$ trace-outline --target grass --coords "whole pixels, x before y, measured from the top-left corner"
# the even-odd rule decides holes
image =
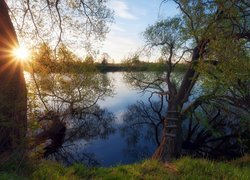
[[[64,167],[60,164],[55,162],[49,161],[42,161],[37,165],[33,165],[33,170],[26,176],[20,177],[17,173],[9,172],[0,172],[0,179],[17,179],[52,180],[71,179],[69,180],[86,179],[105,179],[109,180],[116,179],[150,179],[154,180],[169,179],[192,179],[190,180],[200,179],[204,180],[209,179],[239,179],[246,180],[250,179],[250,155],[236,160],[228,162],[216,162],[203,159],[193,159],[189,157],[184,157],[178,160],[171,164],[164,164],[156,161],[150,160],[146,160],[140,163],[133,164],[127,165],[119,165],[114,167],[106,168],[101,167],[95,168],[89,168],[85,166],[80,164],[76,164],[69,167]]]
[[[176,165],[178,169],[179,179],[200,179],[204,180],[209,179],[246,179],[246,180],[250,178],[250,168],[240,167],[235,164],[232,163],[234,162],[214,162],[203,159],[193,159],[189,158],[185,157],[187,158],[182,158],[182,159],[175,162],[175,166]]]

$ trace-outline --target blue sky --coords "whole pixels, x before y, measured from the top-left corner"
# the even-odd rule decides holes
[[[107,3],[109,7],[114,10],[115,14],[114,18],[115,20],[114,24],[112,24],[110,28],[111,30],[107,36],[106,40],[102,43],[103,45],[100,50],[100,54],[105,52],[108,53],[115,62],[119,62],[133,53],[143,45],[143,38],[141,34],[147,27],[155,22],[160,19],[175,15],[178,11],[175,4],[170,1],[164,5],[160,6],[162,0],[111,0]]]

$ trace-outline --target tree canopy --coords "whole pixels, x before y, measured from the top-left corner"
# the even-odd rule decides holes
[[[184,120],[188,118],[197,119],[189,114],[202,111],[201,106],[208,103],[216,108],[235,113],[235,108],[242,108],[246,111],[249,99],[249,65],[250,16],[249,9],[250,5],[248,1],[242,0],[238,1],[234,0],[230,1],[184,0],[173,0],[179,8],[180,12],[177,16],[160,21],[150,26],[145,30],[144,35],[147,46],[160,49],[162,53],[162,57],[166,63],[166,73],[153,80],[147,79],[143,76],[132,77],[133,84],[143,90],[151,92],[151,96],[158,95],[167,102],[167,110],[163,122],[163,129],[161,138],[161,142],[153,157],[162,160],[169,160],[175,156],[178,157],[181,151],[181,145],[183,140],[182,133],[182,125]],[[177,63],[187,63],[189,67],[177,83],[174,71]],[[197,98],[191,98],[195,88],[201,78],[206,80],[202,81],[207,87],[207,91],[201,92]],[[241,115],[246,114],[239,111]]]
[[[65,1],[59,0],[51,0],[33,1],[27,0],[15,1],[9,1],[8,5],[10,9],[15,28],[18,34],[27,45],[31,44],[31,43],[36,45],[42,42],[48,42],[55,46],[57,46],[60,42],[64,42],[68,46],[70,45],[75,47],[81,45],[85,48],[89,48],[90,45],[89,40],[98,39],[103,39],[108,31],[108,23],[112,22],[113,18],[113,13],[106,5],[107,1],[93,0],[81,1],[83,0],[69,0]]]

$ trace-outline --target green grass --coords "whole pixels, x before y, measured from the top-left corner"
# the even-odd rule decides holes
[[[177,165],[178,173],[180,178],[178,179],[203,179],[201,180],[212,179],[250,179],[250,168],[244,167],[240,167],[230,162],[224,163],[226,162],[214,162],[203,159],[192,159],[187,157],[179,160],[175,162],[176,167]],[[248,166],[249,164],[250,162],[248,162]]]
[[[76,164],[72,166],[68,167],[64,167],[60,164],[55,162],[49,161],[42,161],[37,165],[33,165],[33,169],[28,176],[23,176],[22,178],[13,172],[0,172],[0,179],[30,179],[45,180],[49,179],[54,180],[68,179],[72,180],[77,179],[105,179],[109,180],[116,179],[150,179],[154,180],[161,179],[188,179],[192,180],[199,179],[203,180],[210,179],[239,179],[246,180],[250,179],[250,157],[247,156],[236,160],[228,162],[216,162],[210,161],[203,159],[193,159],[189,157],[184,157],[178,160],[171,164],[166,165],[162,163],[156,161],[150,160],[146,160],[140,163],[133,164],[127,165],[119,165],[114,167],[106,168],[89,168],[85,166],[80,164]]]

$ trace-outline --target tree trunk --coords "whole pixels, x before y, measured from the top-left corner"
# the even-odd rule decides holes
[[[27,129],[27,95],[24,76],[23,71],[22,63],[13,57],[12,52],[11,52],[13,48],[18,47],[18,42],[16,34],[8,12],[8,7],[5,0],[0,0],[0,133],[0,159],[7,154],[9,155],[18,152],[19,155],[24,153],[26,129]]]
[[[205,51],[204,50],[206,46],[209,41],[204,39],[199,45],[194,48],[191,63],[183,78],[181,85],[177,93],[170,93],[167,115],[164,121],[163,131],[162,138],[161,142],[159,146],[156,150],[152,157],[153,159],[157,159],[163,161],[170,161],[174,158],[176,158],[180,156],[182,144],[182,118],[180,117],[180,113],[182,109],[184,103],[187,101],[192,89],[196,82],[199,75],[196,71],[195,67],[197,63],[200,59]]]
[[[161,142],[159,146],[156,150],[152,157],[153,159],[157,159],[165,162],[166,161],[171,161],[174,157],[178,157],[180,153],[181,149],[182,139],[182,131],[181,124],[179,118],[179,114],[180,114],[177,108],[176,104],[169,104],[169,106],[166,118],[164,119],[164,123],[162,137]]]

